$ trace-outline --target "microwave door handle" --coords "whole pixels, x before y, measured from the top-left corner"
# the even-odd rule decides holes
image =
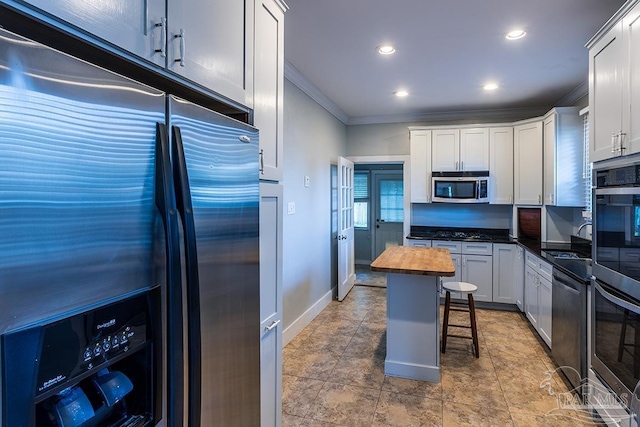
[[[639,307],[624,300],[611,294],[604,289],[600,286],[596,280],[594,283],[597,290],[608,300],[612,303],[623,308],[628,310],[636,314],[640,314],[640,307]]]

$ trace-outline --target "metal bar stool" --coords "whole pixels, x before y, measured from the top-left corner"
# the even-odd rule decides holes
[[[472,294],[478,290],[477,286],[466,282],[446,282],[441,285],[446,292],[441,350],[445,354],[447,338],[448,336],[468,339],[472,339],[473,343],[475,357],[479,359],[479,349],[477,331],[477,326],[474,301]],[[467,325],[449,324],[449,317],[450,311],[457,311],[468,312],[470,316],[470,326]],[[449,334],[448,329],[449,326],[471,329],[471,337],[465,335]],[[468,303],[451,301],[451,292],[467,294]]]

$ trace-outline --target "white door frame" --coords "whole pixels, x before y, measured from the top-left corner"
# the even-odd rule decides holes
[[[348,156],[347,159],[352,161],[355,164],[403,164],[403,186],[405,195],[404,200],[403,245],[407,245],[407,237],[410,232],[411,221],[410,186],[410,155],[380,155],[376,156]]]

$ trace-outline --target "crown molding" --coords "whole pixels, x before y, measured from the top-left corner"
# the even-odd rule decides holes
[[[319,88],[304,76],[298,69],[285,59],[284,66],[284,77],[296,86],[316,102],[339,120],[344,124],[348,124],[349,117],[341,108],[325,95],[321,92]]]
[[[274,1],[282,11],[283,13],[290,9],[289,8],[289,7],[284,0],[274,0]]]
[[[347,125],[383,124],[381,123],[438,123],[450,121],[469,121],[478,122],[495,121],[510,122],[543,115],[549,110],[549,107],[535,107],[531,108],[516,108],[494,109],[449,111],[410,114],[352,117],[348,121]]]
[[[584,80],[584,81],[556,102],[555,105],[560,106],[572,106],[576,104],[579,100],[588,95],[589,86],[588,84],[588,80]]]

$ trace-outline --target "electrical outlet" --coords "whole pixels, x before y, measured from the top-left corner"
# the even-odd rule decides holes
[[[287,207],[287,213],[288,215],[292,215],[295,214],[296,209],[295,204],[295,202],[288,202]]]

